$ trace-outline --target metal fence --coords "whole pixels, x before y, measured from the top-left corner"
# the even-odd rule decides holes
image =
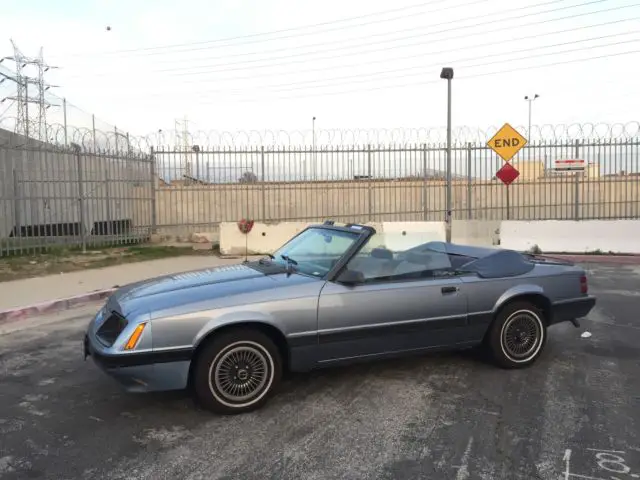
[[[424,145],[369,145],[345,147],[325,147],[321,149],[257,147],[213,149],[185,152],[172,149],[158,150],[155,154],[157,169],[162,181],[157,190],[158,228],[166,230],[192,228],[211,231],[219,221],[236,221],[244,216],[257,220],[315,220],[329,217],[357,221],[424,220],[443,221],[446,209],[446,145]],[[474,144],[458,145],[452,151],[452,219],[555,219],[638,218],[640,214],[639,140],[610,139],[598,141],[539,142],[525,148],[511,161],[520,171],[520,178],[507,188],[494,175],[505,162],[484,145]],[[563,171],[555,166],[572,159],[583,160],[584,168],[579,171]]]
[[[101,245],[128,244],[149,238],[153,222],[155,196],[153,192],[154,164],[151,156],[124,151],[117,153],[97,150],[92,152],[85,151],[75,144],[63,147],[31,140],[26,141],[25,137],[0,130],[0,256],[16,253],[36,253],[57,245],[78,246],[85,249]]]
[[[329,218],[353,221],[444,221],[446,208],[446,152],[444,144],[402,144],[326,145],[315,148],[270,145],[211,147],[196,145],[139,149],[126,144],[101,150],[78,145],[63,147],[24,141],[15,135],[4,143],[0,135],[0,256],[15,252],[34,252],[59,244],[92,246],[129,243],[147,239],[153,233],[186,239],[192,232],[216,232],[220,222],[249,218],[259,221],[313,221]],[[577,139],[531,142],[510,161],[521,173],[509,188],[494,177],[504,161],[482,143],[457,143],[452,152],[452,221],[483,219],[569,219],[574,220],[640,218],[640,137]],[[561,170],[562,160],[583,160],[581,170]]]

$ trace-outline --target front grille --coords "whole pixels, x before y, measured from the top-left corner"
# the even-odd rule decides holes
[[[109,348],[114,343],[120,334],[126,327],[128,323],[127,320],[116,312],[112,311],[108,318],[105,320],[96,333],[97,338]]]

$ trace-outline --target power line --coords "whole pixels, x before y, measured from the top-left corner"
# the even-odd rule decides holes
[[[373,45],[385,44],[391,41],[395,41],[427,36],[439,35],[439,34],[458,31],[458,30],[486,26],[488,22],[478,22],[472,25],[467,25],[422,33],[418,35],[414,35],[396,38],[392,40],[388,40],[368,41],[364,43],[352,46],[346,46],[341,42],[334,42],[342,45],[332,48],[272,57],[234,62],[227,62],[219,64],[195,66],[189,68],[207,68],[220,66],[225,67],[236,65],[245,65],[251,63],[282,60],[337,51],[342,51],[347,48],[360,47],[370,47]],[[603,2],[607,0],[591,0],[577,5],[566,6],[547,10],[539,12],[532,12],[524,14],[520,14],[505,18],[494,20],[491,24],[507,22],[518,19],[550,13],[553,13],[565,10]],[[421,30],[428,28],[437,27],[445,25],[456,24],[460,22],[493,16],[493,14],[484,15],[464,18],[446,22],[442,22],[428,25],[414,29],[407,29],[403,31]],[[333,55],[327,58],[332,58],[356,55],[360,55],[363,53],[376,53],[381,50],[377,48],[370,52],[363,52],[359,51],[348,54]],[[503,11],[503,13],[517,13],[529,7],[520,7]],[[153,70],[156,73],[173,72],[176,68]],[[556,0],[539,5],[555,3],[561,2],[566,0]],[[373,34],[368,36],[369,38],[381,36],[385,34]],[[317,61],[317,58],[311,58],[304,61]],[[576,15],[562,18],[575,18]],[[557,19],[550,19],[549,22],[559,20]],[[269,66],[274,66],[271,62]],[[616,7],[619,9],[624,7]]]
[[[600,59],[640,53],[640,49],[628,51],[613,53],[597,56],[578,59],[564,60],[538,65],[530,65],[489,72],[457,76],[456,81],[506,73],[510,73],[524,70],[571,64]],[[331,96],[372,91],[387,90],[417,86],[423,86],[442,82],[441,79],[430,80],[387,85],[381,86],[319,93],[315,94],[306,94],[291,96],[271,97],[272,100],[284,100]],[[254,98],[247,98],[239,100],[234,100],[234,103],[254,102],[261,100]],[[435,70],[430,73],[435,76],[438,74],[439,70]],[[524,60],[532,57],[521,58],[513,60]],[[212,103],[204,103],[200,102],[199,105],[207,105]],[[219,103],[220,99],[216,98],[215,103]],[[587,50],[594,47],[580,49]],[[482,64],[477,66],[485,66]]]
[[[477,57],[468,57],[464,59],[454,60],[450,63],[456,65],[474,60],[501,57],[513,54],[534,51],[540,48],[542,49],[579,43],[606,38],[617,37],[631,33],[638,33],[636,32],[627,32],[619,34],[614,34],[606,36],[590,38],[588,39],[562,43],[527,49],[504,52]],[[509,61],[517,61],[525,59],[535,58],[577,52],[590,48],[598,48],[606,46],[613,46],[640,41],[640,37],[635,39],[601,45],[597,45],[590,47],[585,47],[557,52],[551,52],[534,55],[529,55],[521,58],[509,59]],[[285,84],[279,86],[286,87],[287,90],[294,90],[308,88],[322,88],[328,86],[334,86],[344,84],[344,82],[338,82],[337,84],[321,85],[312,85],[305,87],[297,87],[296,84]],[[478,64],[466,65],[468,67],[484,66],[505,63],[504,59],[497,60]],[[423,75],[425,72],[419,72],[412,74],[404,74],[400,77],[405,77]],[[348,84],[353,83],[361,83],[370,81],[369,77],[359,81],[347,82]],[[441,62],[437,64],[431,64],[430,67],[438,67]],[[403,71],[408,69],[399,69],[393,71]],[[362,76],[352,76],[348,78],[357,78]],[[415,67],[421,69],[425,67]],[[299,82],[302,83],[310,83],[308,82]],[[367,76],[372,75],[368,73]]]
[[[422,58],[428,55],[440,54],[465,50],[489,47],[504,44],[504,40],[499,40],[482,44],[475,44],[471,46],[458,47],[458,48],[433,52],[424,52],[400,57],[396,56],[391,59],[393,61]],[[639,20],[640,17],[631,17],[598,24],[589,25],[546,33],[542,36],[547,36],[567,33],[632,21]],[[390,59],[384,58],[364,62],[350,63],[347,67],[352,67],[382,63],[388,64]],[[524,40],[537,39],[541,37],[540,33],[531,35],[513,38],[509,42],[510,44]],[[255,79],[255,75],[239,76],[221,79],[224,81],[230,81],[251,79]],[[210,82],[208,79],[196,79],[182,82],[181,85],[188,84]],[[260,78],[276,76],[280,77],[283,73],[277,72],[271,73],[261,73]],[[326,71],[326,67],[319,67],[321,68],[305,69],[304,73],[320,71]],[[465,36],[453,38],[465,38]],[[331,67],[336,69],[341,67]],[[439,43],[436,41],[430,43]]]
[[[206,56],[195,60],[211,60],[222,59],[230,57],[241,57],[294,50],[298,50],[303,48],[318,47],[334,44],[340,44],[345,48],[352,48],[343,44],[353,40],[359,40],[363,37],[361,35],[356,37],[339,40],[327,41],[304,45],[297,45],[253,52],[234,53],[213,57]],[[170,55],[178,53],[186,53],[205,50],[211,50],[213,47],[201,47],[169,52],[154,52],[140,55],[135,58],[154,56],[152,55]],[[443,24],[436,24],[434,25],[423,25],[419,27],[413,27],[409,29],[396,30],[366,35],[370,37],[375,37],[407,32],[407,31],[422,30],[428,27],[441,25]],[[450,6],[445,8],[423,12],[420,14],[434,13],[457,8],[467,7],[481,3],[484,3],[491,0],[475,0],[463,4]],[[175,63],[180,61],[185,62],[194,61],[191,59],[163,59],[158,61],[154,60],[154,63]],[[554,0],[548,2],[515,9],[517,10],[566,1],[568,0]],[[215,47],[216,50],[227,47],[236,47],[239,45],[225,45],[227,46]],[[416,14],[395,18],[414,18]],[[466,19],[461,19],[443,23],[455,23]],[[369,45],[366,43],[355,46],[365,45]]]
[[[76,54],[72,56],[86,56],[105,55],[140,52],[145,52],[186,46],[201,45],[208,45],[217,43],[258,37],[306,29],[354,20],[412,9],[430,5],[436,3],[444,3],[449,0],[438,0],[430,2],[425,2],[404,7],[351,17],[347,17],[330,21],[290,28],[252,34],[195,42],[131,49],[124,49],[107,52]],[[364,23],[329,29],[325,29],[315,32],[308,32],[296,35],[257,40],[248,42],[244,42],[238,45],[243,45],[260,42],[276,40],[300,36],[311,35],[360,26],[395,20],[416,15],[414,14],[410,15]],[[490,1],[491,0],[476,0],[464,5],[468,5]],[[434,13],[434,11],[428,11],[422,13]],[[453,6],[441,10],[458,7]]]
[[[386,63],[400,59],[420,58],[435,54],[440,54],[460,51],[470,48],[489,47],[504,42],[498,41],[475,44],[471,47],[463,46],[456,48],[421,53],[398,58],[388,59],[379,59],[346,65],[346,67],[353,67],[363,65],[381,63]],[[551,32],[541,35],[553,35],[604,26],[616,24],[624,22],[637,20],[639,17],[627,18],[593,25],[589,25],[568,29]],[[237,76],[229,78],[222,78],[221,81],[227,81],[249,79],[254,79],[255,75],[249,76]],[[510,43],[513,43],[517,41],[540,37],[539,33],[513,39]],[[327,67],[321,67],[302,70],[295,73],[304,73],[318,71],[325,71]],[[184,81],[188,84],[201,83],[209,80],[205,78],[197,78]],[[261,73],[260,78],[275,76],[281,76],[283,72],[275,72],[271,73]],[[537,25],[543,23],[547,23],[551,20],[542,20],[519,26],[519,27]],[[476,32],[478,33],[467,34],[456,37],[462,39],[475,36],[479,34],[484,34],[488,32]],[[200,76],[207,72],[200,72],[198,73],[193,73],[192,76]],[[332,67],[332,69],[338,69],[344,67],[342,65]],[[602,13],[602,11],[598,11],[589,13],[592,14]],[[438,43],[439,39],[435,39],[432,43]],[[504,29],[497,29],[497,31],[504,31]],[[565,18],[575,18],[573,17],[562,17]]]
[[[430,55],[461,51],[465,50],[489,47],[504,44],[504,40],[498,40],[496,41],[454,48],[454,49],[426,52],[398,57],[377,59],[364,62],[351,63],[347,65],[336,66],[330,67],[333,69],[339,69],[345,67],[349,68],[382,63],[388,64],[390,60],[394,62],[401,60],[420,58]],[[542,36],[546,36],[569,33],[594,28],[618,24],[626,22],[639,20],[640,17],[631,17],[597,24],[587,25],[569,29],[559,30],[542,34],[535,34],[513,38],[508,42],[511,44],[524,40],[537,39]],[[255,75],[245,75],[232,77],[222,78],[222,81],[230,81],[256,79]],[[181,85],[190,84],[210,83],[209,79],[200,78],[191,80],[181,81]],[[281,72],[273,72],[271,73],[260,73],[260,79],[276,76],[280,77],[284,74]],[[328,67],[306,68],[303,73],[322,71],[326,71]],[[466,38],[471,35],[463,35],[455,38]],[[440,43],[440,41],[436,40],[430,43]]]
[[[15,100],[12,100],[4,110],[0,114],[0,119],[2,119],[7,112],[12,108],[15,103]]]
[[[328,59],[334,59],[379,52],[414,46],[424,45],[424,41],[415,44],[395,46],[389,46],[382,48],[376,48],[370,51],[362,51],[329,55],[324,57],[310,58],[274,63],[270,61],[302,56],[307,57],[314,53],[321,53],[325,51],[344,50],[344,48],[328,49],[323,51],[311,52],[248,61],[232,62],[198,66],[187,69],[181,67],[147,70],[148,73],[162,73],[166,76],[188,76],[216,73],[225,73],[231,71],[247,70],[267,68],[278,66],[312,62]],[[636,4],[621,6],[591,12],[587,12],[532,22],[505,28],[498,28],[487,31],[468,33],[451,38],[441,39],[435,39],[429,42],[430,44],[457,39],[461,39],[498,32],[503,32],[511,28],[520,28],[550,23],[569,19],[571,20],[586,16],[600,14],[632,7],[640,6],[640,2]],[[533,16],[601,2],[606,0],[594,0],[577,5],[511,17],[494,21],[493,24],[521,18],[528,16]],[[396,39],[400,40],[408,38],[426,37],[439,34],[486,25],[486,22],[481,22],[474,25],[458,27],[424,33]],[[256,65],[233,67],[233,65],[239,65],[257,62],[271,62],[264,65]],[[212,70],[192,71],[193,68],[209,68],[211,67],[225,67]],[[367,42],[366,47],[388,42],[386,41],[378,41],[376,42]],[[92,72],[92,75],[106,75],[110,72]],[[83,78],[86,76],[77,76],[74,78]]]
[[[294,89],[300,85],[310,85],[302,88],[320,88],[328,86],[334,86],[331,84],[325,85],[324,82],[331,82],[337,80],[360,79],[365,76],[368,78],[345,83],[358,83],[375,80],[370,78],[372,76],[393,74],[396,72],[405,72],[408,70],[419,70],[419,73],[400,75],[403,77],[422,75],[425,68],[436,67],[441,63],[436,64],[426,65],[393,69],[387,69],[380,71],[368,72],[356,75],[350,75],[313,80],[286,83],[262,85],[258,87],[251,87],[252,90],[266,88],[268,92],[270,88],[281,88]],[[538,50],[564,46],[605,39],[618,37],[638,32],[634,31],[627,31],[618,33],[546,45],[523,49],[519,49],[480,56],[476,56],[453,60],[448,61],[452,64],[458,65],[462,63],[479,59],[485,59],[525,53]],[[554,52],[524,57],[529,58],[567,53],[577,50],[571,50],[567,51]],[[222,90],[207,90],[202,93],[227,93],[230,91]],[[465,47],[433,53],[447,53],[453,51],[467,50]],[[166,93],[159,92],[145,95],[148,96],[155,96],[166,95]],[[502,60],[485,63],[482,66],[490,64],[501,63],[505,61],[503,57]],[[626,41],[603,46],[609,46],[616,45],[620,43],[630,43]],[[590,48],[600,48],[600,44]],[[338,82],[337,85],[343,84],[346,82]],[[631,42],[640,40],[635,38]],[[399,78],[395,74],[393,78]],[[318,82],[323,84],[317,85]]]
[[[555,55],[559,55],[583,51],[589,49],[621,45],[640,41],[640,37],[635,39],[588,47],[585,47],[557,52],[552,52],[526,56],[521,58],[509,59],[510,62]],[[458,65],[462,62],[462,66],[467,68],[484,67],[490,65],[501,64],[505,63],[504,60],[499,60],[488,62],[465,65],[464,62],[478,58],[492,58],[498,56],[507,55],[520,52],[511,51],[502,53],[453,61],[451,64]],[[344,85],[346,84],[365,83],[373,80],[365,77],[364,79],[347,82],[341,82],[325,85],[315,85],[300,87],[293,85],[282,85],[287,88],[266,91],[285,91],[321,88]],[[409,77],[422,76],[426,72],[416,72],[418,73],[400,75],[392,78],[405,78]],[[567,45],[573,43],[579,43],[580,41],[568,42],[564,44],[558,44],[553,46]],[[441,63],[429,65],[432,67],[438,67]],[[614,34],[609,37],[619,36],[621,34]],[[637,32],[628,32],[624,34],[636,33]]]
[[[253,55],[281,51],[299,50],[300,48],[319,47],[336,44],[336,47],[277,56],[270,56],[263,58],[243,60],[236,62],[229,62],[189,66],[190,69],[246,64],[286,59],[338,51],[383,44],[428,36],[481,26],[486,26],[488,22],[477,22],[472,25],[463,25],[436,31],[427,31],[433,28],[457,24],[482,18],[495,16],[494,12],[479,16],[473,16],[442,22],[432,23],[413,28],[368,34],[367,41],[351,45],[346,42],[350,40],[360,40],[361,37],[324,42],[310,45],[294,46],[288,48],[248,53]],[[568,0],[553,0],[525,7],[519,7],[501,11],[500,14],[513,13],[518,13],[517,15],[505,18],[495,19],[492,23],[501,23],[522,18],[556,12],[603,2],[608,0],[590,0],[579,4],[560,7],[537,12],[531,12],[523,15],[519,13],[530,8],[566,2]],[[406,35],[395,38],[370,41],[376,37],[383,37],[400,33],[414,32],[419,30],[419,34]],[[208,60],[232,58],[242,56],[246,54],[229,54],[221,56],[204,58]],[[155,69],[154,72],[160,73],[183,68],[182,66],[166,69]],[[359,51],[351,53],[343,53],[338,56],[358,55],[364,53]],[[403,45],[388,48],[402,48]],[[333,54],[330,58],[336,57]],[[175,60],[170,62],[175,64]],[[505,30],[502,28],[497,31]]]
[[[260,55],[278,52],[286,52],[315,47],[325,47],[329,45],[339,45],[335,48],[323,48],[311,52],[305,51],[278,57],[270,57],[230,63],[224,63],[224,65],[240,64],[285,58],[291,58],[333,51],[341,51],[361,47],[365,47],[415,38],[425,35],[424,30],[429,28],[461,23],[470,20],[494,17],[496,13],[492,12],[487,14],[442,22],[435,23],[404,29],[377,33],[367,34],[368,42],[353,44],[347,43],[353,40],[361,40],[361,36],[353,38],[333,40],[312,44],[292,46],[254,52],[233,53],[212,57],[204,57],[193,59],[164,59],[160,61],[154,61],[155,64],[192,62],[196,60],[219,60],[229,58],[244,57],[252,55]],[[540,12],[533,12],[523,15],[519,15],[505,19],[494,19],[492,23],[496,23],[570,9],[608,1],[606,0],[593,0],[576,5],[572,5]],[[568,0],[553,0],[537,4],[500,11],[499,14],[518,12],[532,8],[564,2]],[[405,36],[371,42],[370,39],[374,37],[381,37],[415,31],[423,32],[422,34]],[[466,26],[462,26],[437,32],[439,33],[480,26],[485,26],[486,22]],[[467,4],[458,5],[454,7],[466,7],[479,2],[475,1]],[[208,68],[211,64],[198,66],[194,65],[189,68]],[[614,9],[628,8],[623,6]],[[186,50],[179,53],[190,52]]]

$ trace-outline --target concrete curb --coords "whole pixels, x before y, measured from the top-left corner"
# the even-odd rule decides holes
[[[640,265],[640,255],[601,255],[579,254],[551,254],[553,253],[546,254],[544,253],[539,255],[543,257],[563,259],[576,263],[594,263],[616,265]]]
[[[0,324],[23,319],[29,317],[47,314],[57,311],[64,310],[77,306],[105,299],[113,293],[117,288],[108,289],[95,291],[75,296],[53,300],[34,305],[14,308],[8,310],[0,311]]]

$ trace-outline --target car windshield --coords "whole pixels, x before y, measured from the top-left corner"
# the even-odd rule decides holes
[[[359,237],[358,233],[318,227],[313,227],[302,232],[272,254],[274,262],[284,265],[291,264],[294,270],[303,274],[319,277],[326,275],[331,269],[344,255]]]

